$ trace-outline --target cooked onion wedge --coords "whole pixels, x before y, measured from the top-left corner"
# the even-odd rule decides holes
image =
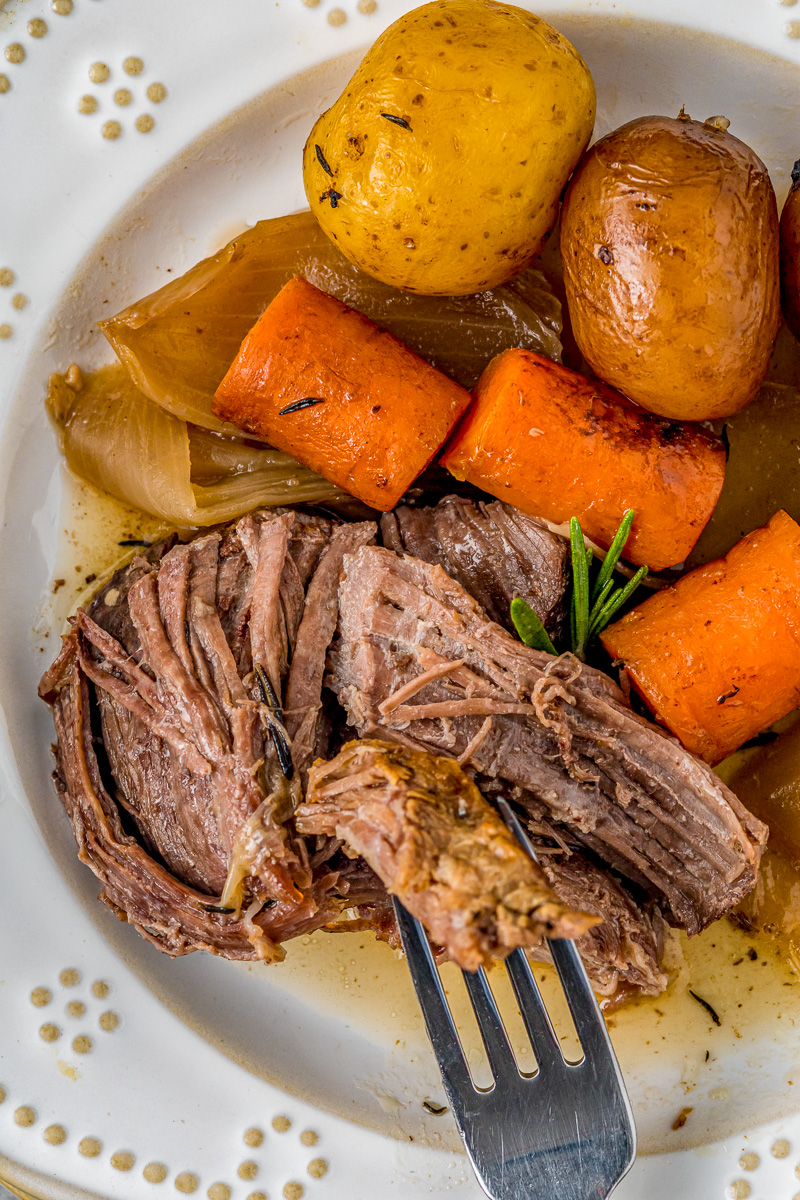
[[[420,296],[398,291],[365,275],[346,260],[321,230],[309,211],[260,223],[174,281],[99,325],[139,389],[168,412],[203,428],[234,435],[241,432],[211,414],[212,395],[239,351],[242,340],[280,288],[297,273],[371,318],[428,361],[465,386],[472,387],[489,359],[509,346],[523,346],[560,360],[561,309],[544,276],[536,270],[525,271],[509,284],[479,295],[449,298]]]
[[[123,367],[115,363],[83,378],[74,370],[68,378],[57,374],[51,377],[47,401],[48,410],[58,429],[62,452],[70,469],[82,479],[125,502],[183,528],[207,526],[232,519],[258,506],[337,499],[343,493],[281,452],[241,440],[233,441],[192,425],[167,412],[139,392]]]

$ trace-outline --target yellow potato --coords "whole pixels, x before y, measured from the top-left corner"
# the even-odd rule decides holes
[[[304,150],[304,181],[309,203],[324,230],[355,265],[386,283],[420,293],[454,295],[478,292],[503,283],[532,260],[555,220],[560,193],[592,135],[596,96],[590,73],[574,47],[548,23],[525,10],[491,0],[436,0],[396,20],[370,49],[339,100],[317,120]]]

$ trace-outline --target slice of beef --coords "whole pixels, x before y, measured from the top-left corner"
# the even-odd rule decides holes
[[[305,598],[304,612],[298,630],[285,693],[285,727],[291,741],[294,764],[305,778],[309,766],[316,756],[326,756],[328,751],[328,729],[324,720],[322,691],[327,652],[335,633],[338,620],[338,590],[344,555],[374,540],[377,530],[373,521],[338,526],[322,554]]]
[[[556,658],[524,646],[487,618],[477,603],[438,566],[369,546],[345,558],[345,577],[340,588],[340,640],[332,656],[332,684],[360,736],[378,735],[460,758],[480,781],[489,780],[524,802],[532,819],[554,822],[614,870],[643,888],[671,921],[694,934],[733,907],[753,887],[767,831],[709,769],[658,728],[631,711],[612,679],[566,655]]]
[[[297,828],[303,835],[326,834],[341,838],[355,855],[361,855],[386,885],[423,924],[431,937],[459,966],[470,971],[504,958],[515,948],[539,946],[543,937],[575,937],[585,932],[597,920],[558,901],[545,876],[518,843],[463,770],[454,761],[379,740],[349,742],[331,762],[315,764],[310,770],[307,798],[296,814]]]
[[[40,693],[53,704],[58,739],[56,785],[71,819],[81,855],[103,882],[102,898],[170,955],[202,948],[234,958],[281,958],[280,941],[329,923],[345,908],[375,901],[375,880],[342,877],[330,863],[340,843],[324,838],[311,848],[298,835],[291,820],[299,789],[297,780],[287,781],[275,748],[276,714],[265,704],[252,669],[260,664],[278,700],[303,618],[305,591],[335,534],[331,521],[298,513],[257,512],[222,532],[203,535],[187,543],[165,542],[138,556],[101,589],[89,612],[79,612],[58,659],[41,683]]]
[[[539,862],[554,892],[563,903],[597,914],[602,920],[576,941],[595,992],[604,997],[616,997],[627,992],[657,995],[665,990],[669,979],[661,966],[664,947],[664,923],[657,905],[637,903],[630,891],[608,869],[586,854],[569,847],[565,848],[543,843],[534,837]]]
[[[568,542],[513,507],[497,501],[486,503],[449,495],[433,507],[417,508],[402,506],[380,518],[384,546],[399,552],[406,552],[429,563],[438,564],[478,602],[490,619],[513,631],[509,609],[515,596],[527,601],[540,618],[553,639],[561,638],[566,613],[565,598],[569,566]]]

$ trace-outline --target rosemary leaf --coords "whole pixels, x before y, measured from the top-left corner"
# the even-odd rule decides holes
[[[612,578],[607,580],[592,606],[590,613],[590,629],[597,615],[603,606],[609,595],[614,587],[614,579]]]
[[[602,566],[595,583],[592,595],[592,602],[595,606],[599,597],[606,584],[613,576],[613,572],[618,562],[629,536],[635,513],[634,509],[628,509],[624,515],[618,530],[604,559]]]
[[[641,566],[627,584],[613,593],[593,618],[589,633],[591,637],[595,636],[605,628],[622,605],[631,597],[648,573],[647,566]]]
[[[570,522],[570,537],[573,574],[573,595],[572,599],[573,621],[573,652],[582,662],[585,657],[585,649],[589,634],[589,575],[585,544],[579,520],[573,517]]]
[[[526,646],[555,655],[557,652],[546,630],[537,614],[525,600],[517,597],[512,600],[510,608],[511,619],[521,640]]]

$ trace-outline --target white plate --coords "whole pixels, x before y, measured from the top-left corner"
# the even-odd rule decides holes
[[[251,971],[201,955],[168,962],[97,904],[95,879],[76,860],[71,834],[49,783],[50,716],[35,698],[35,685],[57,642],[58,600],[48,594],[59,556],[62,496],[55,446],[41,407],[48,372],[109,357],[92,323],[187,267],[249,222],[303,206],[299,151],[314,114],[334,98],[362,48],[408,4],[347,0],[347,5],[204,0],[13,0],[0,11],[0,124],[0,267],[15,274],[0,280],[0,354],[2,437],[0,445],[0,696],[6,720],[0,743],[0,1175],[46,1197],[70,1196],[76,1188],[112,1199],[191,1192],[221,1200],[264,1194],[356,1200],[478,1194],[446,1118],[427,1117],[420,1101],[439,1096],[436,1069],[414,1013],[404,969],[386,949],[348,938],[293,948],[287,966]],[[800,27],[792,3],[746,0],[628,4],[586,1],[565,6],[538,5],[582,50],[599,85],[599,132],[645,111],[723,113],[768,162],[781,198],[800,145],[792,143],[800,97]],[[671,1043],[624,1060],[645,1145],[685,1147],[725,1131],[728,1141],[640,1160],[618,1196],[709,1200],[739,1180],[735,1193],[787,1200],[799,1189],[800,1119],[792,1116],[744,1135],[763,1119],[800,1108],[800,1056],[788,1016],[779,1024],[766,1007],[752,1012],[743,1038],[718,1030],[709,1065],[696,1063],[699,1044]],[[685,1128],[673,1135],[670,1122],[684,1105],[695,1110]],[[35,988],[49,990],[47,1006],[30,1002]],[[90,78],[95,63],[109,67],[108,80]],[[103,137],[106,122],[117,122],[119,137]],[[100,1017],[111,1011],[117,1028],[104,1030]],[[39,1035],[41,1026],[56,1027],[52,1042]],[[139,73],[127,74],[124,63],[140,59]],[[131,103],[117,103],[118,89],[130,91]]]

